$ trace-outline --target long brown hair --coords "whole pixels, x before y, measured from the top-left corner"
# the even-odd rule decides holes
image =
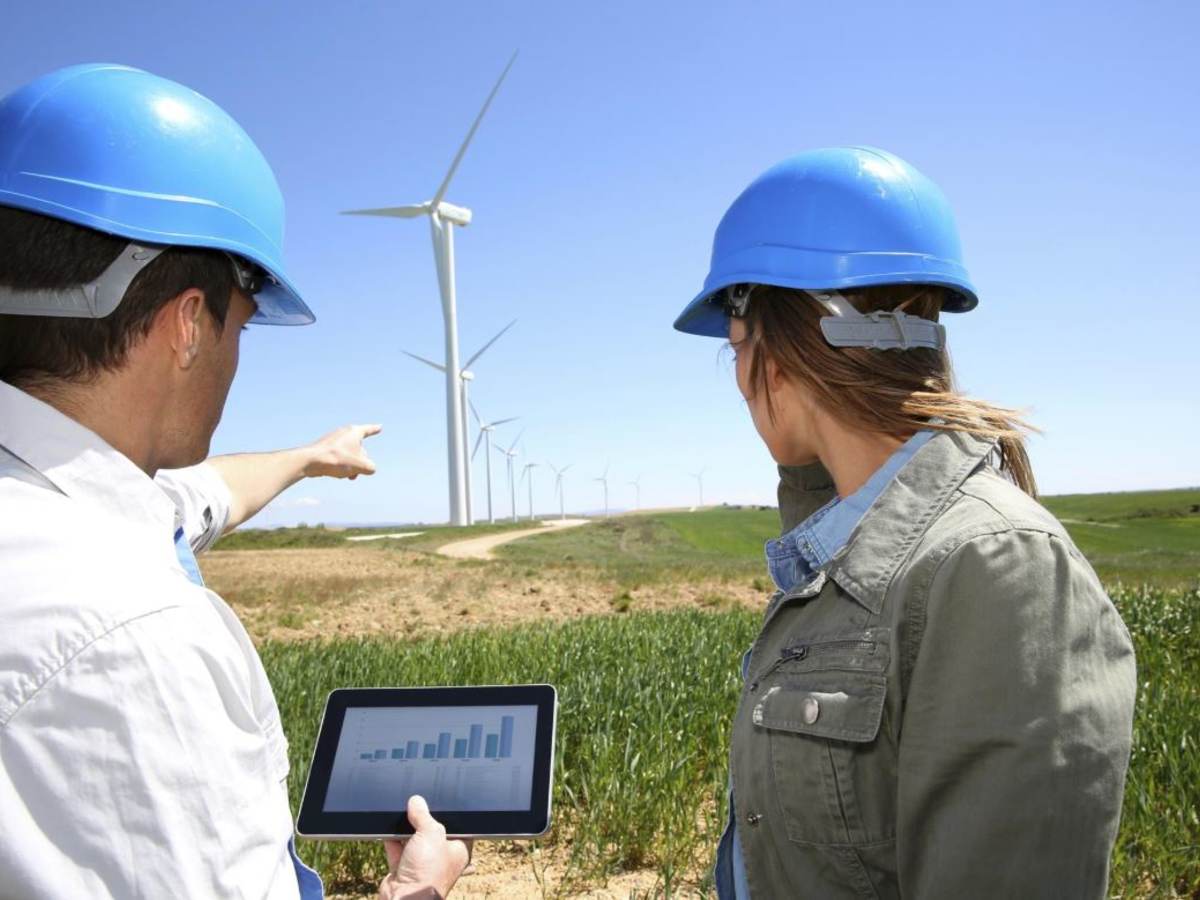
[[[749,379],[752,392],[767,391],[767,359],[773,361],[784,376],[808,388],[819,405],[846,425],[903,438],[919,430],[959,431],[998,441],[999,470],[1030,496],[1038,494],[1024,439],[1025,433],[1037,430],[1023,420],[1019,411],[965,396],[956,389],[949,352],[924,348],[893,350],[833,346],[825,341],[818,322],[827,311],[803,291],[762,285],[755,287],[744,318],[751,355]],[[841,292],[860,312],[899,311],[936,321],[945,299],[945,288],[926,285],[886,285]],[[775,417],[769,392],[765,393],[769,415]]]

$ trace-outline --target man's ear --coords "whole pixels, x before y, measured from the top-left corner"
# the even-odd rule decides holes
[[[161,320],[158,324],[166,329],[172,351],[176,362],[181,369],[189,369],[195,361],[200,348],[203,326],[204,292],[194,288],[186,290],[170,300],[159,313]]]

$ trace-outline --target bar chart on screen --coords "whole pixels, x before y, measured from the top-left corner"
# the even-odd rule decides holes
[[[481,811],[527,809],[530,803],[537,706],[485,707],[387,708],[355,707],[346,711],[324,806],[325,811],[403,811],[411,794],[421,794],[436,811]]]

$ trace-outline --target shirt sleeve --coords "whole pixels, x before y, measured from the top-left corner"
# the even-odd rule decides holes
[[[1028,898],[1104,898],[1111,850],[1116,837],[1130,747],[1136,678],[1132,644],[1123,623],[1093,573],[1067,541],[1045,532],[1018,530],[975,537],[950,552],[934,576],[924,609],[909,609],[909,628],[925,623],[904,704],[899,741],[897,849],[902,896],[953,898],[976,895],[983,884],[989,895]]]
[[[292,831],[285,785],[255,705],[244,656],[206,610],[175,607],[142,616],[107,632],[78,652],[0,728],[0,822],[7,837],[0,845],[0,868],[6,888],[26,897],[163,897],[296,898],[299,890],[287,847]]]
[[[232,501],[230,490],[224,480],[214,468],[205,462],[185,469],[159,470],[154,480],[174,501],[182,517],[182,526],[194,553],[202,553],[211,547],[222,535],[229,518]]]

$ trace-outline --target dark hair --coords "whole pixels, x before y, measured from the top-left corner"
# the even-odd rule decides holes
[[[818,327],[825,310],[803,291],[760,285],[756,287],[744,317],[751,355],[748,376],[752,392],[764,391],[769,415],[775,418],[769,390],[766,360],[774,361],[784,375],[806,387],[825,410],[853,428],[903,437],[922,429],[964,432],[997,441],[1000,470],[1025,492],[1036,497],[1036,484],[1024,442],[1024,432],[1036,431],[1022,419],[1020,411],[965,396],[956,389],[949,352],[921,347],[902,351],[830,346]],[[928,285],[882,285],[841,292],[860,313],[901,310],[915,316],[936,321],[945,301],[946,289]]]
[[[171,246],[136,275],[115,311],[101,319],[29,316],[0,314],[0,380],[19,385],[46,380],[90,380],[102,372],[121,368],[130,349],[149,332],[156,313],[170,300],[192,287],[200,290],[219,331],[223,328],[235,283],[231,261],[219,251]],[[59,289],[89,283],[106,269],[129,242],[123,238],[23,210],[0,206],[0,285],[20,289]]]

